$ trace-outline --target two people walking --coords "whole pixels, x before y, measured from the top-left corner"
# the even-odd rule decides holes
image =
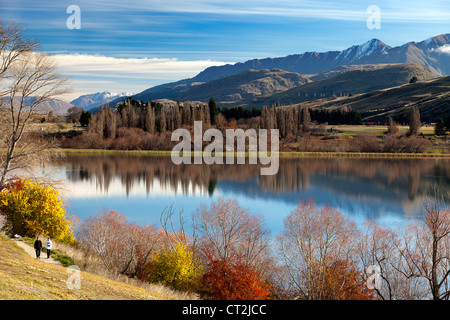
[[[42,244],[41,239],[40,241],[38,236],[34,244],[34,248],[36,252],[36,258],[40,259],[40,254],[43,247]],[[52,246],[52,242],[49,237],[45,244],[45,247],[47,251],[47,259],[51,258],[50,257]]]

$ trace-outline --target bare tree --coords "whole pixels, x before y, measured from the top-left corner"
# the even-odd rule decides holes
[[[84,221],[79,230],[79,240],[81,247],[88,251],[95,253],[102,261],[104,265],[108,270],[117,272],[131,276],[138,276],[143,271],[146,264],[153,258],[153,254],[161,247],[164,235],[161,231],[150,225],[140,226],[135,223],[130,223],[123,214],[119,214],[115,211],[103,211],[94,216],[90,216]]]
[[[72,123],[74,124],[80,121],[80,119],[81,115],[84,110],[81,108],[76,106],[72,106],[74,107],[69,108],[67,112],[67,121],[68,123]]]
[[[435,187],[434,187],[429,200],[424,201],[425,216],[419,224],[411,226],[407,233],[402,237],[402,242],[398,248],[400,254],[403,261],[402,266],[398,270],[408,279],[416,278],[425,280],[426,281],[430,296],[434,300],[450,300],[450,209],[447,207],[449,198],[448,194],[445,195]]]
[[[388,121],[388,129],[387,134],[398,135],[399,133],[399,128],[397,123],[395,123],[395,122],[391,116],[389,116]]]
[[[424,299],[428,291],[424,289],[422,279],[415,278],[407,279],[402,273],[398,271],[402,266],[402,260],[398,248],[400,239],[398,234],[392,230],[382,228],[372,221],[365,222],[365,229],[358,242],[358,249],[360,260],[367,278],[371,275],[367,273],[370,266],[375,266],[379,267],[379,275],[380,279],[379,286],[375,286],[374,290],[380,300],[417,300]]]
[[[260,268],[263,264],[267,262],[268,253],[269,231],[265,226],[261,216],[250,215],[246,209],[241,208],[236,200],[227,200],[220,198],[216,202],[212,203],[210,208],[203,207],[196,212],[193,223],[196,231],[199,237],[199,246],[205,250],[212,252],[217,259],[229,259],[237,255],[243,256],[244,262]]]
[[[323,266],[335,262],[343,261],[352,262],[355,258],[356,240],[358,236],[358,231],[355,224],[342,214],[330,207],[318,208],[312,200],[306,203],[299,203],[295,210],[286,217],[284,222],[285,230],[277,239],[277,249],[283,272],[282,272],[285,290],[295,297],[302,299],[320,299],[324,297],[323,291],[326,287],[317,284],[326,281],[326,274],[321,272],[317,274],[318,270],[317,266]],[[340,279],[345,282],[349,279]]]
[[[39,157],[49,155],[43,151],[47,145],[36,143],[36,139],[30,138],[30,124],[34,116],[38,116],[41,105],[55,97],[67,92],[67,80],[59,75],[56,70],[57,66],[52,58],[41,52],[34,51],[37,47],[36,42],[26,39],[23,35],[23,29],[15,24],[5,25],[0,23],[0,66],[0,109],[2,126],[1,147],[7,151],[0,155],[0,187],[4,184],[9,173],[17,168],[26,169]],[[30,139],[23,139],[25,136]]]

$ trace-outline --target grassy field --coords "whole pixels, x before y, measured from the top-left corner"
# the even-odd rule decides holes
[[[340,131],[340,135],[354,136],[357,135],[366,134],[378,136],[383,136],[387,130],[387,126],[378,126],[372,125],[374,126],[360,125],[339,125],[333,126],[329,125],[326,129],[335,129]],[[422,126],[420,130],[425,136],[429,136],[434,135],[434,126]],[[409,130],[409,126],[399,126],[400,135],[405,135]]]
[[[49,264],[31,257],[21,248],[3,234],[0,234],[0,299],[15,300],[105,300],[161,300],[173,299],[173,297],[154,292],[135,286],[101,277],[97,275],[82,271],[81,274],[81,289],[77,290],[71,290],[67,288],[67,280],[69,276],[66,268],[57,265]]]

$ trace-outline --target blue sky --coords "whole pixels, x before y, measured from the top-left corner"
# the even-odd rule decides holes
[[[441,33],[450,33],[450,1],[417,1],[353,0],[335,1],[313,0],[251,0],[245,1],[189,0],[166,0],[162,1],[142,0],[121,1],[111,0],[0,0],[0,18],[22,24],[26,27],[28,36],[39,39],[43,50],[53,55],[60,61],[61,70],[72,78],[72,98],[81,94],[107,90],[115,92],[123,91],[138,92],[155,85],[194,76],[208,66],[243,61],[254,58],[276,57],[308,51],[320,51],[339,50],[377,38],[389,45],[396,46],[411,41],[420,41]],[[68,30],[66,22],[70,15],[66,11],[70,5],[77,5],[81,11],[81,29]],[[366,9],[371,5],[377,5],[381,11],[381,29],[369,29],[366,22],[370,15]]]

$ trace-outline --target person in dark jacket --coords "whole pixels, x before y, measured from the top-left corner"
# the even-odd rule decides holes
[[[42,247],[43,247],[42,244],[41,239],[40,241],[38,236],[34,244],[34,248],[36,252],[36,258],[40,258],[40,255]]]

